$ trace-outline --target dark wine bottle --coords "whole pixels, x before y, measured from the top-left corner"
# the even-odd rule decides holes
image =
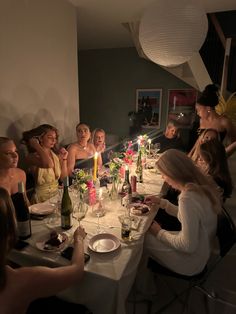
[[[129,169],[126,169],[125,172],[125,179],[124,181],[121,189],[122,203],[123,206],[126,206],[131,203],[132,195],[132,190],[131,185],[129,179]]]
[[[143,173],[142,158],[141,150],[139,150],[137,162],[136,172],[137,176],[137,182],[138,182],[142,183],[143,181]]]
[[[68,188],[69,186],[69,178],[67,177],[63,179],[64,188],[61,205],[61,227],[64,229],[70,229],[72,226],[72,215],[73,211],[72,202],[70,197]]]
[[[28,239],[31,235],[31,223],[29,210],[28,203],[25,191],[25,187],[23,182],[18,182],[18,192],[12,195],[12,199],[15,209],[16,216],[17,222],[17,229],[18,237],[23,240]]]

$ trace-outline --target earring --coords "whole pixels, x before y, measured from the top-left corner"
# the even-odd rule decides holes
[[[208,109],[207,112],[210,113],[212,111]]]

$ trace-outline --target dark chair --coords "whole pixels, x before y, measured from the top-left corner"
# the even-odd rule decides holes
[[[189,299],[192,289],[196,288],[200,291],[204,292],[210,296],[210,291],[205,291],[203,287],[209,276],[226,255],[232,247],[236,242],[236,228],[233,221],[230,216],[224,207],[222,211],[218,216],[217,231],[217,236],[219,244],[219,252],[217,255],[210,259],[208,263],[202,272],[196,275],[192,276],[187,276],[181,275],[170,270],[162,266],[153,260],[149,258],[148,268],[153,272],[154,276],[162,279],[174,296],[155,313],[162,313],[170,307],[174,302],[178,301],[183,304],[181,313],[188,312]],[[171,286],[166,283],[167,277],[175,278],[183,281],[187,283],[187,287],[180,291],[176,292]],[[152,307],[152,302],[147,300],[148,308],[148,313],[151,313]]]

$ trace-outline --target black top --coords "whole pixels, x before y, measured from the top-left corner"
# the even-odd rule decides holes
[[[182,141],[179,137],[175,137],[170,139],[168,138],[163,134],[163,135],[155,139],[154,138],[153,144],[158,143],[160,143],[160,150],[159,152],[161,153],[169,149],[173,149],[184,150],[184,147]]]

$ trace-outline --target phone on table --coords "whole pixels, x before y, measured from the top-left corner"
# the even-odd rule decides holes
[[[61,256],[62,256],[67,259],[69,260],[73,259],[72,258],[74,248],[71,246],[68,247],[64,250],[61,252]],[[84,253],[84,262],[87,263],[89,261],[90,257],[90,255],[86,253]]]

